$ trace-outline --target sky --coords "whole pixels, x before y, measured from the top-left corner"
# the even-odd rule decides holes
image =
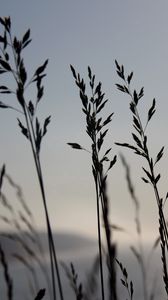
[[[87,0],[83,1],[77,0],[45,1],[1,0],[1,16],[11,16],[13,33],[21,38],[29,27],[31,31],[32,42],[25,51],[24,56],[26,67],[30,75],[48,58],[47,76],[44,80],[45,92],[38,111],[41,120],[51,114],[51,123],[48,128],[48,132],[42,144],[41,155],[49,212],[53,229],[59,231],[74,232],[93,237],[97,236],[96,223],[96,212],[95,193],[91,170],[91,158],[88,153],[74,150],[67,146],[67,142],[76,142],[87,148],[91,146],[85,131],[85,117],[82,112],[80,98],[70,70],[70,63],[87,81],[87,70],[88,64],[96,75],[97,82],[101,81],[103,90],[109,100],[105,113],[114,112],[114,116],[106,143],[112,147],[112,156],[122,151],[113,143],[131,141],[131,115],[129,109],[129,99],[117,90],[115,84],[120,82],[115,70],[115,60],[124,65],[127,73],[134,71],[133,87],[139,89],[144,86],[145,95],[140,106],[140,112],[144,121],[155,96],[156,100],[156,113],[148,129],[150,147],[152,155],[156,156],[162,146],[165,145],[165,155],[158,169],[164,175],[159,186],[163,198],[167,191],[167,143],[168,145],[166,132],[168,104],[167,92],[168,46],[167,36],[168,20],[167,16],[168,6],[168,1],[144,0],[139,1],[131,0]],[[12,111],[0,110],[0,136],[1,146],[0,164],[6,163],[7,171],[23,189],[26,201],[32,210],[39,228],[44,229],[45,225],[44,213],[37,178],[30,146],[21,134],[17,124],[18,113]],[[115,233],[115,239],[123,240],[135,234],[134,209],[128,193],[125,180],[124,169],[118,156],[118,162],[112,170],[109,177],[108,189],[110,201],[111,223],[124,227],[129,234]],[[131,152],[121,149],[131,167],[132,177],[141,205],[141,215],[144,231],[144,239],[155,239],[157,232],[157,208],[151,186],[144,184],[140,178],[143,176],[142,166],[146,164]],[[15,98],[11,95],[4,100],[9,104],[16,102]],[[4,192],[9,193],[8,187],[4,184]],[[32,97],[30,90],[27,97]],[[0,101],[4,99],[2,94]]]

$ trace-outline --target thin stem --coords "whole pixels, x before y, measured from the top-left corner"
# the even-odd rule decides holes
[[[148,300],[148,296],[147,283],[147,277],[146,270],[144,262],[144,253],[142,245],[141,236],[141,234],[139,234],[139,247],[141,255],[141,263],[140,263],[142,274],[142,282],[143,286],[144,300]]]
[[[24,85],[27,78],[27,74],[23,64],[23,60],[21,56],[22,46],[22,42],[17,40],[15,37],[13,41],[13,39],[9,25],[9,29],[7,29],[7,34],[9,39],[9,43],[6,39],[6,46],[4,41],[4,49],[0,48],[6,62],[8,64],[8,58],[5,51],[7,45],[9,46],[11,50],[13,58],[12,60],[12,64],[14,67],[7,68],[13,76],[17,86],[16,86],[21,95],[21,99],[16,92],[16,97],[17,97],[22,108],[25,119],[26,125],[27,134],[26,135],[30,142],[34,160],[42,197],[44,208],[46,220],[47,227],[47,231],[50,259],[51,268],[51,272],[53,291],[53,299],[56,300],[56,291],[55,276],[57,275],[59,289],[60,295],[61,300],[63,300],[63,296],[61,282],[59,274],[58,264],[56,254],[53,237],[49,217],[45,192],[40,160],[39,151],[36,141],[37,139],[33,125],[33,121],[28,107],[24,98],[24,94],[26,86]],[[6,25],[5,27],[5,34],[6,32]],[[40,88],[37,86],[39,92]],[[16,46],[15,44],[16,41]]]
[[[98,169],[97,169],[99,164],[97,148],[97,143],[96,128],[94,128],[93,142],[92,149],[92,155],[93,167],[95,167],[95,170],[96,174],[94,179],[95,179],[96,197],[97,213],[97,217],[98,235],[98,240],[99,254],[100,270],[101,288],[102,300],[106,299],[105,298],[104,289],[104,280],[103,271],[102,254],[102,250],[101,237],[100,218],[100,202],[99,204],[100,199],[99,196],[100,194],[98,180]],[[96,110],[94,102],[93,104],[93,108],[94,124],[96,124]],[[93,96],[94,98],[93,89],[92,91]]]
[[[42,196],[45,212],[47,225],[48,237],[49,250],[50,256],[51,272],[52,278],[53,294],[54,300],[56,300],[56,299],[55,280],[53,264],[52,249],[50,241],[49,229],[48,218],[48,214],[46,204],[44,199],[44,195],[41,182],[40,169],[39,161],[36,150],[35,149],[35,136],[33,128],[31,121],[30,120],[31,128],[31,129],[30,128],[28,116],[29,116],[27,113],[26,107],[24,104],[23,108],[26,121],[27,127],[29,134],[29,138],[32,150],[37,173],[40,185],[40,188]],[[24,102],[25,104],[25,101]],[[32,132],[31,130],[32,129]]]
[[[108,215],[109,210],[108,207],[108,199],[106,193],[106,186],[103,178],[102,171],[101,173],[99,169],[98,177],[99,183],[100,196],[102,208],[104,225],[105,229],[106,238],[108,253],[109,272],[110,274],[109,280],[110,292],[110,298],[111,300],[115,300],[117,299],[116,286],[116,279],[114,266],[114,262],[115,256],[114,258],[115,253],[115,249],[113,249],[113,245],[111,243],[111,232],[109,224]]]
[[[160,212],[160,216],[163,223],[164,235],[166,244],[167,252],[168,250],[168,232],[166,223],[165,218],[163,212],[163,211],[160,207],[159,209],[160,203],[160,198],[158,190],[156,185],[154,184],[153,186],[155,194],[156,200],[157,198],[158,208]]]
[[[40,172],[41,176],[39,176],[39,179],[41,190],[43,201],[44,206],[45,210],[46,217],[48,230],[49,237],[51,244],[51,249],[53,253],[54,262],[56,270],[57,277],[59,290],[61,300],[64,300],[63,293],[59,271],[57,259],[55,248],[53,237],[53,236],[49,219],[48,211],[46,201],[45,193],[44,189],[42,173],[41,169],[40,160],[39,162]]]
[[[63,293],[59,271],[57,259],[54,242],[53,237],[53,236],[49,219],[49,215],[48,212],[46,199],[44,187],[42,172],[41,167],[40,158],[36,150],[36,157],[38,173],[38,177],[40,185],[43,201],[46,216],[47,226],[48,230],[49,244],[51,247],[51,251],[53,251],[53,257],[56,270],[57,277],[59,289],[60,295],[61,300],[63,300]],[[32,135],[33,135],[33,139],[35,142],[35,135],[31,117],[28,109],[27,108],[30,123],[31,127]],[[51,241],[51,246],[50,244]]]
[[[100,213],[99,196],[98,185],[97,178],[95,179],[96,193],[96,198],[97,202],[96,200],[97,206],[97,217],[98,233],[98,239],[99,253],[100,269],[101,285],[102,300],[106,299],[105,298],[104,291],[104,283],[103,270],[102,257],[102,253],[101,238],[100,221]]]

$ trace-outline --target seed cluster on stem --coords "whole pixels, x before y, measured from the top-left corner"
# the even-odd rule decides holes
[[[107,245],[107,264],[109,272],[109,300],[117,300],[116,281],[116,274],[115,265],[116,247],[112,240],[112,233],[109,218],[109,200],[107,196],[107,178],[109,170],[113,167],[117,159],[116,154],[111,161],[108,156],[112,148],[107,149],[103,156],[101,153],[103,146],[105,137],[109,130],[104,128],[112,121],[113,112],[105,120],[100,115],[106,104],[109,99],[104,99],[105,95],[102,91],[102,85],[100,81],[96,86],[95,81],[95,76],[92,72],[90,67],[88,67],[88,71],[89,85],[91,90],[91,94],[90,98],[86,93],[86,85],[83,78],[81,80],[80,73],[76,74],[75,68],[71,65],[71,69],[75,82],[79,89],[79,93],[82,104],[82,110],[85,115],[86,119],[86,132],[89,136],[91,140],[91,150],[87,151],[91,153],[92,163],[92,172],[94,180],[96,193],[97,213],[98,242],[99,251],[100,269],[101,286],[102,300],[106,299],[105,298],[104,283],[102,251],[102,244],[101,229],[100,214],[102,210],[102,216],[103,224],[105,229],[105,233]],[[68,143],[71,147],[80,150],[85,150],[85,148],[80,145],[76,143]],[[109,164],[105,171],[104,163]]]
[[[37,107],[44,93],[44,87],[42,84],[42,80],[46,75],[44,72],[48,63],[47,59],[42,65],[38,67],[29,81],[22,54],[23,50],[29,45],[31,41],[29,28],[20,41],[16,36],[13,37],[11,29],[11,21],[9,16],[5,18],[0,18],[0,24],[4,27],[3,35],[0,36],[0,49],[1,53],[0,58],[0,74],[7,73],[12,74],[16,84],[16,90],[14,91],[7,86],[0,85],[0,94],[15,94],[20,108],[14,107],[0,101],[0,108],[9,108],[21,113],[24,119],[25,124],[18,118],[18,124],[22,133],[30,143],[36,168],[40,189],[45,213],[47,228],[51,270],[53,293],[53,299],[56,300],[56,285],[55,278],[57,278],[60,297],[61,300],[63,300],[63,294],[57,259],[53,236],[49,216],[42,172],[40,157],[40,152],[42,140],[46,134],[48,125],[50,122],[50,116],[46,118],[42,127],[36,114]],[[36,84],[36,100],[34,104],[32,101],[27,102],[25,96],[26,89],[32,84]]]
[[[159,230],[161,242],[162,257],[163,259],[165,257],[163,252],[163,248],[167,247],[166,248],[168,252],[168,230],[167,225],[164,214],[163,206],[162,204],[163,200],[160,196],[158,188],[158,183],[161,177],[160,173],[155,176],[155,167],[162,157],[164,153],[164,147],[162,147],[154,160],[151,156],[148,149],[148,138],[146,132],[147,127],[156,110],[156,102],[154,98],[152,104],[148,111],[146,125],[143,127],[141,119],[138,109],[138,105],[140,100],[144,95],[144,90],[142,87],[139,93],[135,89],[132,93],[131,88],[131,81],[133,77],[133,71],[127,77],[125,74],[124,67],[123,65],[119,65],[117,61],[115,61],[117,73],[122,80],[124,84],[116,84],[118,90],[128,95],[131,100],[130,105],[130,109],[132,114],[133,120],[133,127],[136,133],[133,132],[132,135],[135,145],[130,144],[126,143],[121,143],[117,142],[116,145],[128,148],[134,151],[135,154],[143,157],[148,165],[148,169],[142,167],[145,177],[142,177],[142,179],[146,184],[150,184],[153,188],[154,193],[158,209],[159,219]],[[162,259],[163,265],[163,270],[165,275],[164,278],[167,278],[167,267],[166,260]],[[167,198],[166,194],[165,201]],[[167,287],[166,292],[167,294]]]

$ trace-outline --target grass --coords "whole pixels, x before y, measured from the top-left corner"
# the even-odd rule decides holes
[[[20,245],[24,254],[13,252],[13,257],[23,264],[31,277],[32,295],[30,291],[30,299],[45,299],[45,289],[38,286],[38,275],[35,270],[34,263],[38,264],[45,279],[50,300],[64,300],[64,290],[60,273],[60,266],[58,262],[49,215],[42,171],[40,153],[43,139],[46,134],[50,120],[50,116],[46,118],[42,126],[37,116],[37,107],[43,96],[44,88],[42,84],[48,62],[47,60],[35,70],[32,76],[27,75],[23,54],[24,49],[31,43],[30,30],[26,32],[20,40],[12,35],[11,18],[0,18],[0,22],[2,29],[2,35],[0,35],[0,75],[7,74],[12,75],[16,88],[11,90],[10,86],[0,85],[0,94],[15,94],[17,102],[16,108],[0,101],[0,108],[5,109],[12,109],[22,116],[18,120],[18,125],[23,135],[29,142],[35,166],[45,214],[50,260],[50,276],[46,271],[42,247],[37,233],[32,214],[23,196],[21,188],[6,172],[5,164],[2,166],[0,176],[0,202],[7,214],[0,216],[1,221],[11,228],[15,228],[15,232],[2,234],[4,238]],[[127,295],[130,300],[134,299],[134,292],[135,288],[126,268],[118,257],[117,248],[113,238],[113,232],[118,226],[111,226],[110,213],[110,203],[107,191],[108,176],[110,171],[115,172],[115,165],[117,161],[117,157],[112,148],[106,148],[106,138],[109,134],[109,125],[112,121],[113,113],[105,116],[104,109],[108,102],[103,91],[101,82],[96,82],[96,76],[88,66],[88,80],[89,90],[87,90],[85,81],[75,69],[72,65],[70,67],[78,90],[86,123],[86,132],[90,139],[91,143],[90,149],[76,142],[67,142],[73,149],[86,151],[90,154],[92,175],[95,188],[97,215],[98,255],[86,286],[84,287],[72,262],[68,268],[63,262],[62,266],[68,278],[77,300],[86,300],[94,298],[97,285],[95,276],[100,269],[100,276],[99,280],[101,288],[100,299],[119,300],[117,266],[122,274],[121,283],[126,289]],[[155,243],[153,249],[160,243],[160,254],[163,273],[163,283],[168,297],[168,276],[167,267],[168,233],[167,224],[164,209],[164,203],[168,196],[163,200],[160,196],[158,184],[162,174],[156,172],[156,168],[164,153],[164,146],[159,150],[154,158],[149,153],[147,128],[156,110],[156,103],[155,98],[147,113],[147,119],[145,124],[142,123],[138,105],[145,92],[142,87],[139,92],[132,90],[133,71],[126,76],[124,66],[115,61],[117,74],[123,83],[116,84],[118,90],[130,97],[129,103],[133,121],[132,144],[125,142],[116,142],[117,147],[128,148],[145,161],[148,167],[142,167],[144,174],[142,178],[145,184],[150,184],[153,191],[158,210],[158,229],[159,237]],[[135,192],[131,179],[130,168],[123,154],[121,160],[125,170],[128,189],[135,210],[135,230],[138,237],[138,245],[131,247],[133,254],[136,258],[142,275],[143,289],[143,300],[154,299],[155,295],[153,291],[149,291],[147,280],[147,268],[144,255],[140,214],[140,204]],[[12,275],[8,263],[8,259],[2,245],[0,245],[0,258],[7,290],[6,299],[10,300],[14,299]],[[3,184],[6,180],[16,193],[20,208],[19,212],[10,202],[3,191]],[[36,97],[34,102],[26,100],[26,91],[30,85],[35,87]],[[106,244],[104,247],[102,236],[105,235]],[[106,287],[106,271],[108,275],[107,280],[108,284]],[[26,228],[23,236],[23,227]]]
[[[145,95],[142,87],[139,93],[136,90],[132,91],[131,88],[131,81],[133,77],[133,72],[126,76],[125,73],[124,66],[122,65],[120,66],[117,61],[115,61],[118,75],[122,80],[124,84],[116,84],[117,88],[122,92],[127,94],[130,98],[130,108],[132,115],[134,132],[132,133],[133,143],[135,144],[121,143],[116,143],[117,145],[128,148],[134,151],[136,155],[143,157],[148,166],[148,169],[142,167],[145,177],[141,177],[145,184],[150,184],[154,192],[154,197],[156,201],[158,207],[159,225],[159,229],[161,249],[161,255],[163,267],[163,282],[164,280],[166,294],[168,295],[168,291],[167,287],[168,283],[167,269],[166,254],[168,250],[168,233],[167,224],[164,213],[163,200],[160,195],[158,187],[158,183],[161,177],[161,174],[156,172],[155,169],[156,166],[161,159],[164,153],[164,146],[160,149],[155,158],[151,157],[148,145],[147,127],[153,116],[156,110],[156,102],[154,98],[151,106],[148,111],[146,124],[142,125],[141,117],[138,109],[138,105],[141,99]],[[147,298],[147,296],[144,297]]]
[[[0,235],[0,239],[2,246],[2,255],[3,253],[3,245],[7,251],[6,241],[12,245],[13,252],[8,251],[2,256],[4,261],[12,260],[17,261],[21,265],[25,267],[25,271],[27,274],[27,282],[33,294],[36,293],[40,284],[37,272],[36,271],[36,267],[37,265],[46,283],[47,289],[51,298],[51,285],[49,275],[47,270],[46,272],[46,260],[44,250],[37,230],[36,225],[33,214],[27,204],[24,198],[23,192],[19,185],[15,183],[11,176],[2,170],[1,174],[2,174],[4,184],[8,187],[13,189],[12,195],[8,196],[1,191],[0,205],[1,211],[0,219],[1,223],[6,224],[6,231],[1,231]]]
[[[99,251],[100,269],[101,288],[102,300],[106,299],[105,298],[104,291],[104,280],[102,258],[102,243],[101,232],[100,209],[100,205],[102,210],[103,223],[105,230],[106,239],[107,245],[107,263],[109,271],[109,282],[110,300],[117,300],[116,282],[116,278],[115,261],[116,254],[115,245],[112,240],[112,231],[110,230],[109,211],[109,202],[107,194],[107,179],[108,173],[112,167],[113,167],[117,160],[116,155],[111,159],[108,158],[108,155],[112,149],[111,148],[107,149],[103,155],[101,154],[101,150],[103,146],[105,138],[108,132],[107,126],[112,120],[113,112],[104,119],[100,115],[100,114],[109,100],[105,99],[105,95],[102,91],[102,87],[101,82],[95,85],[95,76],[92,72],[90,67],[88,67],[88,73],[89,83],[91,91],[91,97],[88,97],[86,93],[86,85],[83,78],[81,80],[79,72],[77,75],[75,69],[71,65],[71,70],[77,86],[78,86],[83,108],[82,109],[85,115],[86,119],[86,132],[89,136],[91,140],[91,149],[87,151],[89,151],[92,158],[92,170],[95,186],[96,195],[97,213],[98,242]],[[68,143],[71,147],[77,149],[82,150],[86,149],[84,147],[76,143]],[[104,163],[108,164],[108,166],[105,170]]]
[[[44,88],[42,84],[43,77],[46,76],[44,72],[48,62],[47,59],[44,64],[38,67],[29,80],[26,70],[22,53],[31,41],[30,36],[30,29],[26,32],[21,40],[17,39],[17,37],[13,37],[11,27],[11,21],[10,17],[5,18],[0,18],[0,22],[3,28],[3,34],[1,37],[1,44],[0,73],[8,73],[12,74],[16,87],[14,91],[7,86],[0,86],[0,92],[9,94],[14,93],[20,106],[19,112],[22,114],[25,124],[18,118],[18,124],[22,133],[30,143],[37,174],[45,214],[48,237],[48,242],[50,257],[51,272],[53,293],[53,299],[56,300],[56,291],[55,276],[57,279],[59,289],[60,297],[63,300],[63,292],[61,283],[57,258],[50,221],[47,205],[46,196],[43,179],[40,157],[40,152],[42,140],[47,131],[47,127],[50,121],[50,116],[46,118],[42,127],[41,126],[36,113],[37,107],[44,93]],[[34,104],[30,101],[26,102],[25,95],[26,90],[31,84],[36,84],[36,100]],[[1,102],[0,104],[1,108],[9,108],[16,109]]]

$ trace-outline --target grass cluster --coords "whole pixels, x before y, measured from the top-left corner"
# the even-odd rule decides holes
[[[30,286],[32,292],[29,299],[45,299],[45,289],[38,286],[38,275],[35,270],[34,263],[38,264],[46,282],[46,286],[50,300],[64,300],[64,290],[60,274],[60,267],[57,257],[57,250],[54,244],[53,233],[51,228],[40,158],[40,152],[43,139],[47,132],[50,117],[49,115],[41,125],[37,115],[37,108],[44,92],[43,80],[48,62],[47,60],[35,70],[32,76],[27,75],[23,54],[24,50],[31,42],[30,29],[25,33],[21,39],[13,36],[10,17],[0,18],[2,30],[0,37],[0,73],[2,77],[4,73],[12,75],[16,87],[11,89],[9,85],[0,85],[0,94],[16,94],[16,107],[0,101],[0,109],[12,109],[20,113],[21,118],[18,118],[18,126],[30,145],[35,165],[45,214],[50,260],[50,275],[46,271],[42,247],[34,223],[32,214],[23,196],[21,189],[6,172],[4,164],[0,173],[0,204],[8,211],[7,215],[0,215],[0,220],[15,229],[15,234],[4,233],[2,237],[18,243],[24,252],[11,254],[22,264],[31,276]],[[101,82],[96,83],[96,79],[90,67],[88,67],[88,89],[85,81],[75,69],[71,64],[72,74],[79,92],[79,96],[82,104],[82,110],[86,120],[86,132],[90,139],[91,143],[90,149],[76,142],[68,142],[68,145],[75,149],[89,152],[91,159],[91,168],[95,187],[97,214],[98,254],[86,288],[79,279],[73,263],[69,266],[62,264],[74,293],[74,297],[78,300],[95,298],[95,273],[100,269],[100,282],[101,292],[99,299],[119,300],[117,268],[122,272],[121,284],[125,287],[127,294],[126,299],[134,300],[134,286],[125,267],[118,257],[116,245],[113,239],[113,232],[116,228],[110,220],[110,203],[107,191],[107,184],[109,172],[115,172],[114,166],[117,162],[117,157],[112,148],[105,149],[106,138],[109,134],[109,125],[112,121],[113,113],[105,116],[104,109],[108,101],[103,91]],[[133,128],[131,144],[126,142],[115,142],[119,147],[128,148],[138,156],[142,157],[145,163],[143,169],[144,175],[142,179],[145,184],[150,184],[153,191],[158,210],[158,229],[159,237],[154,244],[154,248],[160,243],[160,253],[163,272],[163,281],[166,296],[168,296],[168,274],[167,267],[168,233],[167,224],[164,209],[164,204],[168,196],[162,199],[157,185],[162,175],[156,172],[156,166],[162,158],[164,151],[164,146],[159,150],[155,158],[151,156],[148,145],[147,127],[156,109],[156,103],[155,98],[147,113],[146,124],[142,123],[138,105],[144,95],[143,87],[139,92],[132,90],[133,71],[126,76],[123,64],[119,65],[116,60],[116,71],[122,82],[116,85],[118,90],[128,95],[130,99],[130,108]],[[141,225],[139,210],[139,203],[131,179],[130,169],[123,154],[121,160],[125,170],[128,188],[135,210],[135,227],[139,242],[137,247],[131,247],[133,254],[137,259],[142,276],[144,300],[154,299],[155,295],[148,287],[146,275],[147,273],[144,256]],[[7,290],[6,299],[10,300],[15,299],[12,276],[9,269],[8,259],[2,244],[0,248],[0,258]],[[3,192],[3,181],[8,182],[16,192],[21,209],[17,213]],[[35,102],[26,100],[26,91],[30,85],[34,86],[36,93]],[[105,235],[106,246],[103,243],[102,235]],[[26,229],[23,237],[22,224]],[[105,276],[105,266],[108,277]],[[108,285],[104,284],[107,279]]]

